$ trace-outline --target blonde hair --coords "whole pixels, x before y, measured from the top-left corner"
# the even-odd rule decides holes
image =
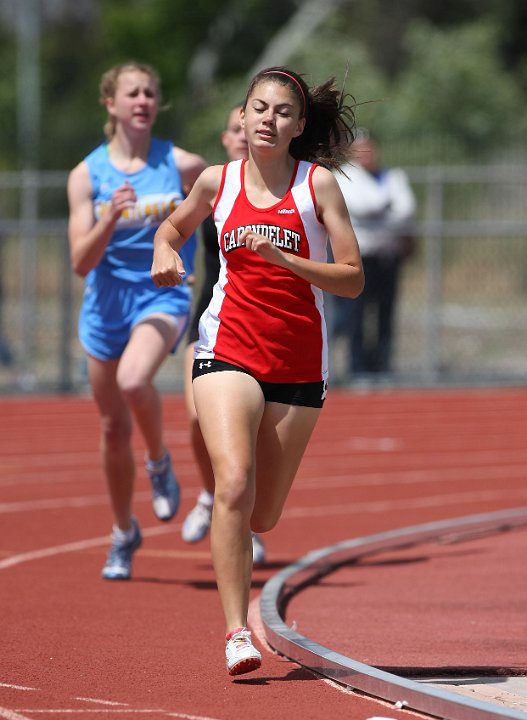
[[[156,89],[156,93],[160,102],[161,102],[160,78],[156,70],[151,66],[147,64],[134,61],[130,61],[112,67],[102,75],[99,85],[99,101],[104,107],[108,98],[114,98],[116,93],[117,85],[120,75],[126,72],[135,71],[141,72],[147,74],[154,82]],[[107,119],[104,125],[104,133],[109,142],[115,134],[116,119],[108,114]]]

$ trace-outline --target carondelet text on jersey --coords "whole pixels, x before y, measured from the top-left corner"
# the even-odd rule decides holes
[[[251,225],[243,225],[223,233],[223,249],[226,254],[246,244],[240,240],[241,235],[247,230],[264,236],[270,240],[276,247],[296,253],[298,253],[301,239],[300,234],[293,230],[276,225],[266,224],[255,224]]]

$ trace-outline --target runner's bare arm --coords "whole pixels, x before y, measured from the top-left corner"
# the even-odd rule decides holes
[[[92,187],[87,164],[83,161],[69,173],[67,188],[69,207],[69,220],[68,231],[71,262],[74,272],[82,277],[86,276],[88,272],[100,262],[114,230],[115,225],[123,210],[133,205],[136,198],[134,189],[126,182],[112,194],[112,200],[107,212],[97,221],[95,217],[92,196]]]

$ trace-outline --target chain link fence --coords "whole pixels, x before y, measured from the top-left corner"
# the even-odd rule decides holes
[[[406,168],[419,202],[418,250],[404,266],[398,304],[395,344],[395,370],[392,381],[394,385],[437,386],[448,384],[522,384],[526,375],[527,339],[525,309],[527,290],[527,166],[475,166]],[[79,392],[86,388],[85,363],[77,335],[77,321],[83,282],[71,273],[67,237],[66,172],[0,173],[0,393],[46,392]],[[167,361],[157,378],[160,388],[177,391],[182,388],[181,351]],[[336,383],[345,361],[342,348],[335,340],[331,350],[332,378]]]

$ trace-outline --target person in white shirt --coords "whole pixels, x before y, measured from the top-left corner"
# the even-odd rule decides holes
[[[385,168],[380,164],[378,144],[367,131],[360,129],[352,146],[352,159],[335,176],[342,191],[359,244],[365,275],[365,289],[357,299],[333,296],[334,312],[333,337],[343,335],[349,340],[348,368],[352,381],[391,373],[392,369],[394,319],[401,262],[413,252],[416,201],[406,173],[401,168]]]

